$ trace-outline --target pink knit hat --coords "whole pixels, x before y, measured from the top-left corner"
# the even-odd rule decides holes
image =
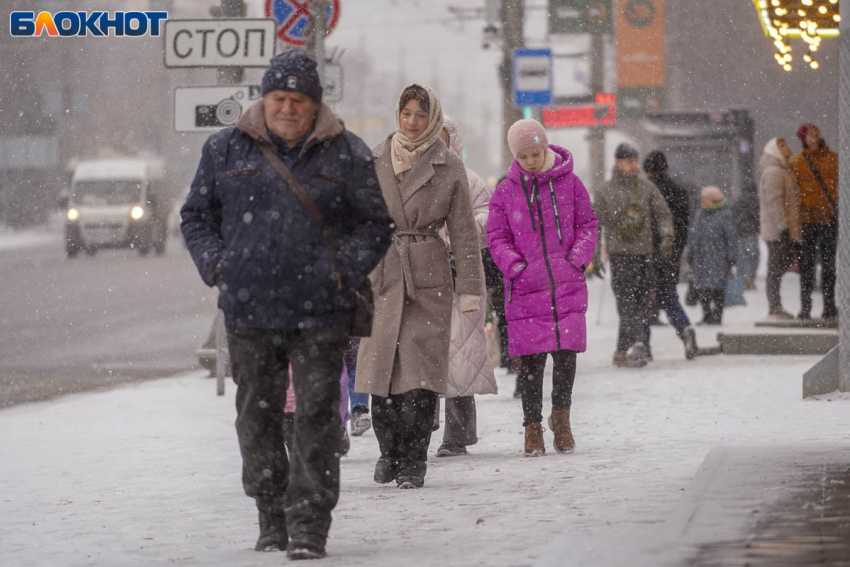
[[[508,134],[508,142],[510,150],[514,158],[523,150],[535,145],[542,145],[545,149],[549,145],[547,136],[544,127],[537,120],[530,119],[522,119],[514,123],[510,128]]]

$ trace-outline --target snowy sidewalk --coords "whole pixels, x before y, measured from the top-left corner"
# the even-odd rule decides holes
[[[323,565],[386,567],[400,565],[499,566],[534,565],[613,565],[622,538],[652,539],[669,517],[709,450],[714,446],[848,442],[849,399],[800,400],[801,377],[817,357],[702,357],[690,362],[683,360],[681,344],[668,326],[652,330],[655,362],[640,370],[616,370],[609,364],[617,328],[610,288],[600,326],[595,324],[601,283],[592,280],[588,354],[580,356],[573,410],[577,449],[574,455],[549,454],[539,459],[522,458],[521,404],[512,398],[513,378],[499,373],[500,395],[478,398],[479,441],[465,458],[434,459],[442,431],[434,434],[425,489],[405,492],[370,480],[378,451],[372,431],[353,441],[350,456],[343,459],[341,495]],[[252,551],[257,533],[255,508],[241,490],[239,454],[234,429],[234,386],[229,382],[226,397],[215,397],[213,381],[196,374],[3,410],[0,420],[0,566],[131,566],[164,565],[271,566],[287,562],[282,553],[258,554]],[[753,306],[729,311],[730,320],[762,317],[764,308],[761,292],[747,295]],[[700,343],[711,343],[716,329],[699,328]],[[545,437],[551,452],[551,433]]]

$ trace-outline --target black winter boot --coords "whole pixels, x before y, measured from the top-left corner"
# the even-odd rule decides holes
[[[259,508],[259,517],[260,535],[255,547],[255,551],[286,551],[288,544],[288,538],[285,519],[285,515],[268,511]]]
[[[375,482],[381,484],[385,484],[395,480],[398,473],[398,468],[396,463],[385,457],[380,457],[375,465],[374,480]]]
[[[695,331],[692,326],[689,326],[684,329],[682,339],[684,343],[686,360],[691,360],[695,358],[698,352],[698,348],[696,342]]]
[[[424,478],[427,468],[427,462],[422,462],[408,463],[400,466],[398,475],[396,480],[399,489],[411,489],[422,488],[424,485]]]
[[[287,549],[287,557],[291,560],[318,559],[325,557],[326,554],[325,549],[326,538],[319,535],[306,533],[294,536]]]

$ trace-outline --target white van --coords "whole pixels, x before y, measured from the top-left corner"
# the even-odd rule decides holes
[[[167,229],[169,205],[164,185],[164,170],[161,160],[134,158],[109,158],[82,161],[77,164],[74,170],[67,206],[66,239],[66,256],[75,257],[81,250],[92,256],[100,248],[135,248],[144,256],[152,250],[159,254],[164,253],[168,235]]]

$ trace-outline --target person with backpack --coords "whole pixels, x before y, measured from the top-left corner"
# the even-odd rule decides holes
[[[673,217],[663,195],[653,183],[639,177],[639,151],[627,143],[622,143],[615,149],[615,163],[611,179],[600,186],[595,195],[594,205],[603,233],[605,247],[610,260],[612,284],[620,320],[617,344],[612,363],[618,367],[644,367],[648,362],[648,350],[645,341],[650,309],[650,294],[653,282],[652,268],[653,238],[655,234],[658,239],[658,253],[661,260],[670,262],[673,255],[674,238]]]
[[[508,134],[508,143],[514,158],[505,181],[499,184],[490,202],[490,213],[487,224],[488,242],[493,259],[503,274],[506,288],[506,308],[510,355],[521,359],[520,383],[525,433],[523,454],[530,457],[545,454],[542,424],[544,370],[549,354],[553,359],[552,411],[548,423],[554,434],[554,449],[560,453],[571,453],[575,448],[570,418],[573,385],[575,380],[577,353],[586,351],[586,314],[588,298],[584,272],[591,261],[597,240],[597,220],[586,188],[573,171],[574,161],[569,150],[549,144],[543,125],[532,119],[524,119],[512,124]]]
[[[838,312],[835,301],[836,260],[838,237],[838,154],[830,149],[821,137],[819,129],[813,124],[805,124],[796,133],[803,146],[802,152],[790,159],[791,170],[799,186],[799,197],[801,232],[801,246],[799,262],[801,285],[801,310],[798,318],[802,320],[811,319],[812,301],[816,272],[816,258],[819,251],[822,265],[821,284],[823,299],[823,320],[828,323],[837,323]]]

